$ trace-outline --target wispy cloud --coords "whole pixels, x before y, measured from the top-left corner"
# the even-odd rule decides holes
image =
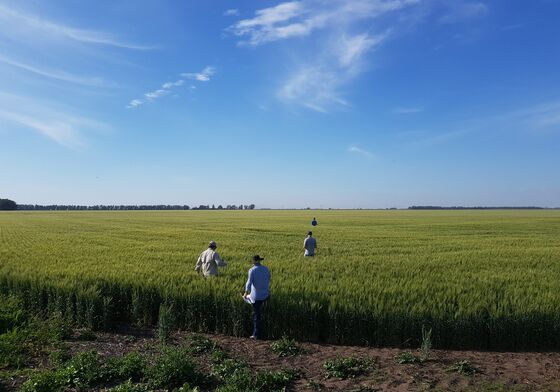
[[[181,76],[185,79],[179,79],[173,82],[166,82],[161,85],[161,88],[145,93],[141,99],[134,99],[130,101],[126,108],[132,109],[140,106],[146,103],[170,94],[173,88],[182,86],[186,83],[186,79],[188,79],[200,82],[207,82],[215,72],[215,68],[207,65],[201,72],[195,73],[182,73]],[[188,86],[193,90],[197,87],[194,86]]]
[[[375,155],[369,151],[359,147],[355,146],[352,146],[348,147],[347,151],[353,154],[359,155],[368,159],[372,159],[375,158]]]
[[[142,50],[153,49],[153,47],[129,43],[121,40],[109,33],[72,27],[44,19],[4,5],[0,5],[0,19],[5,27],[12,35],[23,28],[27,32],[35,32],[40,39],[51,38],[59,38],[71,40],[88,44],[104,45],[128,49]],[[8,25],[13,28],[7,29]]]
[[[240,13],[238,9],[228,9],[222,14],[225,16],[238,16]]]
[[[0,63],[6,64],[13,67],[38,75],[48,78],[70,83],[93,87],[109,87],[113,85],[98,77],[83,77],[68,73],[43,69],[17,61],[11,59],[0,55]]]
[[[83,148],[86,144],[85,137],[85,133],[92,131],[96,131],[106,129],[106,125],[98,121],[83,117],[69,114],[47,104],[26,98],[7,94],[0,93],[0,123],[7,123],[16,125],[33,130],[45,136],[51,140],[65,147],[76,149]]]
[[[368,31],[356,32],[354,26],[359,25],[357,21],[378,18],[392,12],[417,4],[419,0],[355,0],[351,2],[340,0],[328,2],[316,0],[287,1],[272,7],[256,10],[254,18],[244,19],[230,26],[227,30],[239,38],[239,45],[258,46],[277,41],[306,37],[320,31],[325,33],[318,46],[310,46],[305,56],[312,59],[296,64],[291,72],[281,84],[277,93],[278,97],[285,102],[298,104],[319,112],[327,112],[336,107],[343,107],[349,104],[343,93],[344,88],[367,69],[366,55],[370,53],[392,34],[392,28],[384,28],[381,32],[375,33]]]
[[[411,114],[420,113],[424,111],[424,108],[422,107],[398,107],[400,108],[395,108],[393,111],[393,113],[398,114]]]
[[[466,21],[486,15],[488,13],[489,9],[487,5],[481,2],[475,1],[451,1],[444,3],[447,8],[447,10],[445,14],[439,18],[439,22],[445,24],[451,24]]]
[[[206,66],[201,72],[195,73],[183,73],[180,75],[188,79],[191,79],[204,82],[209,81],[211,77],[215,72],[215,68],[211,66]]]

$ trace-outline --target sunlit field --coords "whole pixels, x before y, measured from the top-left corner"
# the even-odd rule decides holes
[[[155,326],[161,303],[171,305],[176,328],[243,336],[250,333],[250,308],[240,298],[252,254],[261,254],[272,273],[271,298],[265,311],[265,329],[268,337],[275,338],[285,335],[304,340],[371,345],[418,345],[422,327],[432,328],[434,345],[438,347],[533,349],[560,347],[560,210],[500,211],[176,211],[160,212],[17,212],[0,214],[0,291],[22,297],[26,306],[38,312],[61,313],[79,325],[109,330],[122,321]],[[229,263],[217,279],[203,279],[194,272],[195,260],[211,239],[217,241],[219,254]],[[314,231],[318,244],[318,255],[313,258],[303,258],[302,243],[309,229]],[[310,222],[315,215],[320,225],[312,229]]]

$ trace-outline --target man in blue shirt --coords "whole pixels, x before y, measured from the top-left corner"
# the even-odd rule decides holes
[[[314,217],[311,223],[313,227],[317,226],[317,221],[315,217]]]
[[[254,255],[252,259],[254,266],[248,271],[248,279],[245,286],[245,292],[243,295],[244,300],[253,306],[253,335],[249,338],[256,339],[262,339],[262,306],[269,296],[270,276],[270,272],[268,268],[260,263],[265,258],[262,258],[258,255]]]

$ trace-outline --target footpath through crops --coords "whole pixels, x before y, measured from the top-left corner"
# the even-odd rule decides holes
[[[99,329],[109,329],[122,322],[156,325],[161,304],[171,308],[174,326],[195,331],[248,335],[250,331],[250,308],[240,298],[252,254],[261,254],[272,273],[272,295],[265,311],[265,327],[269,338],[277,338],[284,335],[305,340],[352,344],[419,346],[422,327],[431,328],[434,347],[467,348],[550,349],[560,347],[560,210],[503,211],[299,211],[17,212],[0,214],[0,292],[15,294],[23,299],[25,306],[39,313],[60,313],[77,324]],[[203,279],[194,272],[195,261],[211,239],[217,241],[219,254],[229,263],[217,279]],[[302,240],[311,228],[318,239],[318,253],[315,258],[303,258]],[[312,229],[310,222],[315,215],[320,225]]]

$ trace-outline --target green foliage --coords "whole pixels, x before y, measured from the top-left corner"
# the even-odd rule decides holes
[[[501,211],[319,211],[316,218],[323,222],[316,233],[321,251],[315,263],[302,263],[301,243],[306,231],[307,213],[302,211],[160,211],[30,212],[2,215],[0,222],[0,292],[16,294],[33,315],[59,314],[76,325],[94,330],[112,327],[118,320],[153,326],[158,324],[161,304],[173,303],[173,326],[195,331],[248,336],[250,332],[250,309],[236,295],[248,270],[247,255],[266,249],[266,264],[272,272],[272,296],[263,315],[267,335],[276,340],[285,334],[299,341],[310,340],[352,344],[397,345],[410,339],[420,341],[422,324],[433,328],[432,347],[504,349],[560,349],[560,268],[560,210]],[[219,252],[229,263],[217,279],[202,279],[192,270],[197,257],[210,238],[219,239]]]
[[[158,389],[166,389],[171,390],[182,387],[186,382],[193,386],[201,385],[205,380],[204,376],[197,370],[187,349],[179,347],[180,348],[166,348],[155,362],[153,366],[147,370],[145,378],[151,388]]]
[[[59,371],[65,386],[76,388],[78,390],[85,390],[92,386],[104,381],[105,375],[104,367],[100,361],[97,353],[93,351],[81,353],[70,360],[65,368]]]
[[[395,361],[400,364],[415,364],[421,362],[421,359],[419,358],[411,352],[409,351],[405,351],[407,352],[402,352],[396,355],[395,356]]]
[[[49,361],[52,367],[59,367],[65,365],[71,358],[65,346],[61,346],[49,352]]]
[[[129,380],[128,381],[113,388],[109,389],[110,392],[148,392],[149,390],[146,385],[142,384],[136,384],[131,382],[133,381]]]
[[[325,390],[325,388],[324,384],[314,380],[309,380],[308,384],[306,385],[307,389],[314,391],[321,391]]]
[[[225,359],[220,362],[213,365],[212,375],[216,377],[221,380],[225,380],[229,379],[234,378],[239,374],[243,373],[244,376],[249,369],[247,363],[243,361],[232,359]]]
[[[27,334],[25,331],[15,328],[0,335],[0,369],[7,368],[20,368],[24,366],[27,361],[29,351],[27,343]]]
[[[478,370],[467,360],[463,360],[455,363],[450,367],[449,366],[448,371],[452,372],[456,372],[466,376],[473,376]]]
[[[104,373],[106,381],[118,381],[129,380],[138,381],[142,379],[146,371],[147,363],[145,357],[137,352],[132,352],[120,357],[110,358],[105,365]]]
[[[21,302],[18,298],[11,296],[0,296],[0,334],[4,333],[14,328],[22,325],[25,320],[25,315],[23,311]]]
[[[338,357],[332,360],[329,360],[324,363],[327,378],[332,378],[347,379],[356,377],[366,373],[373,368],[375,363],[373,360],[366,358],[347,357],[347,358]]]
[[[283,336],[282,338],[272,343],[271,344],[271,348],[274,353],[281,357],[294,356],[303,353],[303,348],[293,339]]]
[[[191,335],[189,338],[189,350],[192,355],[197,356],[201,355],[205,353],[213,350],[217,347],[216,344],[209,339],[201,335]]]
[[[33,375],[25,382],[19,392],[56,392],[63,391],[66,380],[64,379],[64,375],[59,371],[44,371]]]
[[[76,340],[85,341],[93,341],[97,340],[97,336],[94,332],[89,329],[85,329],[85,330],[80,331],[78,335],[76,336]]]
[[[226,378],[224,384],[217,388],[215,392],[281,392],[286,391],[288,387],[299,375],[299,371],[289,370],[285,370],[270,372],[262,372],[254,374],[247,368],[238,368]]]

